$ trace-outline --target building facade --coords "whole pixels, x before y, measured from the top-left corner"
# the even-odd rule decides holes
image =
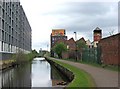
[[[120,61],[119,60],[120,56],[119,51],[120,53],[120,46],[119,48],[120,42],[120,33],[119,33],[115,35],[114,35],[101,39],[98,45],[98,46],[101,50],[101,54],[100,59],[101,57],[101,62],[107,65],[120,65]]]
[[[32,45],[32,41],[31,37],[32,35],[30,34],[32,33],[31,30],[32,32],[31,27],[26,16],[24,11],[21,5],[20,7],[20,44],[19,42],[20,46],[20,50],[24,51],[25,53],[29,53],[31,50],[31,45],[32,47],[31,43]]]
[[[67,38],[66,34],[65,29],[53,29],[50,37],[51,39],[50,38],[51,42],[50,41],[51,45],[51,56],[54,56],[54,51],[53,53],[52,48],[58,40],[62,39],[67,40]]]
[[[86,45],[89,47],[87,48],[92,48],[93,46],[90,40],[88,40],[90,39],[86,40]]]
[[[19,2],[4,2],[0,1],[0,59],[9,59],[9,58],[11,54],[12,53],[16,53],[20,51],[23,51],[25,53],[29,53],[31,50],[31,28],[24,11],[22,7],[23,6],[19,4],[21,3],[17,0]]]

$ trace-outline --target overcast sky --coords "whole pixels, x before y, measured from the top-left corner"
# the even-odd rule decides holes
[[[77,39],[83,37],[87,40],[88,39],[90,39],[90,41],[93,41],[93,31],[96,27],[100,27],[102,29],[103,33],[103,38],[109,36],[110,36],[110,32],[113,32],[114,34],[118,33],[118,1],[120,0],[32,0],[20,0],[22,5],[24,9],[31,26],[32,30],[32,49],[36,49],[37,51],[41,48],[45,50],[47,50],[47,46],[48,44],[50,48],[50,35],[52,31],[52,29],[61,28],[65,29],[66,31],[66,36],[67,34],[68,38],[75,37],[74,32],[75,30],[77,33]]]

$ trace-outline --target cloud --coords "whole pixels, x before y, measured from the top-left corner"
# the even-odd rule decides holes
[[[118,14],[117,3],[102,3],[94,2],[84,3],[78,2],[80,3],[76,2],[71,2],[69,3],[65,3],[62,5],[58,6],[58,8],[54,10],[56,11],[50,12],[49,12],[43,15],[49,16],[48,15],[57,19],[58,19],[58,23],[56,23],[55,27],[57,28],[61,27],[66,29],[68,33],[70,32],[77,31],[78,33],[81,32],[81,33],[90,35],[90,33],[92,38],[92,32],[97,26],[103,29],[103,30],[109,30],[104,28],[110,27],[109,28],[110,31],[112,26],[116,28],[118,24],[117,20],[118,18]],[[103,31],[105,32],[107,31]],[[105,34],[107,33],[103,33]],[[90,37],[89,35],[88,37]]]
[[[66,2],[68,3],[64,3],[57,6],[57,8],[55,8],[51,11],[43,14],[50,15],[51,14],[52,15],[61,14],[66,15],[67,13],[67,15],[79,13],[85,15],[89,16],[87,15],[91,14],[92,15],[103,14],[104,13],[105,15],[105,11],[106,12],[111,8],[106,8],[109,7],[110,7],[108,3],[107,4],[95,2]]]
[[[72,32],[76,31],[78,36],[77,35],[78,39],[83,36],[86,39],[90,39],[92,42],[93,36],[93,31],[96,27],[100,27],[103,31],[103,37],[109,36],[109,32],[113,31],[111,30],[116,30],[113,32],[117,33],[118,29],[118,3],[116,2],[88,2],[87,0],[84,2],[81,1],[83,0],[57,0],[59,1],[53,0],[37,0],[33,2],[29,2],[29,0],[21,0],[26,13],[31,25],[33,33],[32,37],[33,43],[33,48],[39,49],[40,47],[46,49],[46,46],[49,42],[50,44],[50,34],[52,31],[52,29],[58,28],[62,28],[66,29],[66,32],[68,36],[68,38],[74,37],[74,33]]]

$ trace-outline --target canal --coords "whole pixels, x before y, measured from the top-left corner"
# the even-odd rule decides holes
[[[4,87],[56,87],[61,86],[60,83],[63,82],[68,82],[66,78],[52,65],[49,64],[45,59],[46,58],[34,58],[34,60],[30,63],[24,64],[26,65],[21,65],[17,66],[14,68],[2,71],[0,74],[0,78],[1,86]]]

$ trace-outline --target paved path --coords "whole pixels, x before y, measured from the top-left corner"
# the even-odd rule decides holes
[[[95,82],[97,87],[118,87],[118,72],[114,71],[108,70],[101,68],[96,67],[84,64],[74,62],[63,60],[59,60],[59,61],[70,64],[71,65],[75,66],[85,71],[91,75]]]

